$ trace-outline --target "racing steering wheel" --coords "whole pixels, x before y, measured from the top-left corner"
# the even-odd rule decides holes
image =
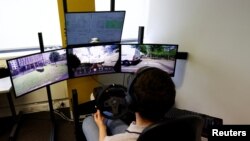
[[[104,117],[110,119],[116,119],[121,117],[127,113],[129,105],[126,99],[127,93],[127,88],[124,87],[124,86],[116,84],[110,84],[112,85],[104,86],[103,88],[98,94],[96,100],[96,105],[99,110]]]

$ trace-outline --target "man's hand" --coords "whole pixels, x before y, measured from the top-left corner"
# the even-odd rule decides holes
[[[106,125],[104,123],[104,118],[101,114],[99,109],[97,109],[97,111],[94,115],[94,119],[99,129],[99,141],[103,141],[105,137],[107,134],[106,129]]]
[[[101,114],[99,108],[95,114],[94,112],[94,119],[98,127],[99,128],[103,128],[101,127],[106,126],[104,123],[104,118]]]

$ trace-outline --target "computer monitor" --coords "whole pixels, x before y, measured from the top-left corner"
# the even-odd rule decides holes
[[[122,33],[125,16],[125,11],[101,11],[97,12],[73,12],[65,13],[66,38],[67,46],[77,45],[81,45],[98,42],[101,43],[119,43],[121,40]]]
[[[121,72],[128,73],[133,73],[137,71],[140,67],[147,66],[156,67],[161,69],[169,73],[171,75],[169,76],[174,76],[175,72],[176,62],[176,58],[178,50],[178,45],[174,44],[122,44],[121,47]]]
[[[38,53],[20,57],[8,60],[7,61],[8,68],[10,72],[10,76],[13,88],[14,88],[16,98],[17,97],[19,97],[43,87],[63,80],[68,79],[68,73],[67,60],[66,49],[60,49],[58,50],[50,51],[42,53]]]
[[[105,44],[101,45],[87,45],[79,47],[75,47],[67,49],[68,53],[68,62],[70,78],[74,78],[77,77],[94,75],[112,73],[119,72],[120,70],[120,45],[118,44]]]

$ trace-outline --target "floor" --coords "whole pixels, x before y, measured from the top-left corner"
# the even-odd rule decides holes
[[[47,111],[43,112],[39,112],[30,114],[24,114],[21,119],[17,131],[16,137],[16,141],[50,141],[52,128],[51,128],[53,124],[52,123],[50,119],[50,113]],[[73,121],[65,120],[67,119],[57,114],[55,114],[55,133],[55,137],[54,137],[56,141],[75,141],[74,126],[74,125]],[[5,117],[7,118],[1,118],[0,121],[0,141],[9,141],[9,136],[11,133],[12,128],[14,123],[12,119],[9,117]],[[63,113],[65,113],[65,110],[62,110]],[[69,115],[65,114],[63,114],[67,116]]]
[[[43,111],[45,112],[40,112],[29,114],[24,114],[21,119],[20,121],[19,128],[17,129],[16,140],[14,141],[52,141],[51,138],[52,125],[53,125],[51,121],[50,112],[48,111]],[[67,117],[70,117],[70,113],[68,108],[64,109],[60,109],[55,111],[59,111],[54,114],[55,116],[55,133],[55,137],[53,137],[55,141],[76,141],[74,126],[74,122],[72,120],[68,120]],[[11,117],[7,117],[5,118],[0,118],[0,141],[9,141],[9,136],[11,133],[12,128],[14,124],[13,119],[9,118]],[[126,117],[124,121],[131,121],[131,119]],[[81,136],[80,139],[81,141],[85,141],[84,137]],[[202,137],[202,141],[207,141],[207,138]],[[59,112],[63,114],[55,114]]]

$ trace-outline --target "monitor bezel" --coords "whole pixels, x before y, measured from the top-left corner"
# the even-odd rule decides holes
[[[8,62],[13,60],[17,60],[18,59],[27,57],[40,54],[52,52],[56,51],[65,50],[66,54],[66,65],[68,65],[67,53],[67,49],[65,48],[59,48],[61,49],[49,50],[47,51],[34,53],[22,56],[9,59],[6,60],[6,63],[8,67],[8,69],[10,76],[9,76],[11,81],[12,87],[14,94],[15,98],[19,98],[29,94],[35,91],[46,87],[47,86],[60,82],[64,81],[68,79],[69,79],[69,71],[68,73],[67,71],[68,77],[63,79],[59,80],[43,85],[31,90],[26,92],[19,95],[17,95],[15,87],[13,80],[12,75],[10,68],[10,64]],[[68,71],[68,69],[66,70]]]
[[[175,60],[174,63],[173,73],[170,73],[166,71],[168,73],[170,77],[174,77],[175,75],[176,70],[177,56],[179,48],[179,45],[178,44],[162,43],[122,43],[120,47],[121,47],[121,58],[122,56],[122,45],[161,45],[172,46],[176,46],[176,55],[174,57]],[[133,74],[137,71],[130,72],[126,71],[122,71],[123,64],[122,66],[121,64],[120,73],[126,73]]]
[[[65,29],[65,35],[66,39],[65,37],[66,46],[69,47],[73,47],[82,46],[90,44],[114,44],[121,43],[122,37],[124,26],[126,11],[124,10],[118,10],[114,11],[89,11],[77,12],[71,11],[73,12],[68,12],[64,13],[65,21],[64,19]],[[73,13],[77,14],[81,13],[85,14],[92,13],[90,14],[99,13],[113,13],[115,12],[120,13],[124,13],[124,15],[122,27],[120,37],[120,41],[104,42],[94,43],[90,43],[74,44],[68,44],[68,42],[67,37],[68,39],[67,32],[66,16],[66,14],[75,14]]]

